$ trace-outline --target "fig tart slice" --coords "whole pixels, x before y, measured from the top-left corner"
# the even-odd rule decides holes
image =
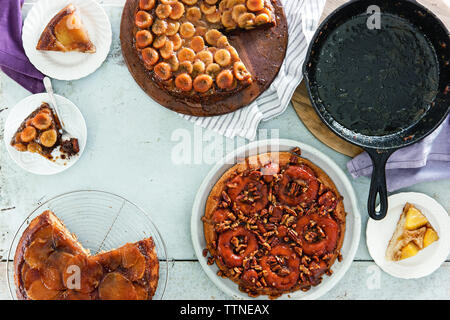
[[[76,239],[52,211],[47,210],[31,221],[21,238],[17,247],[14,260],[14,275],[18,298],[22,300],[150,300],[155,295],[159,277],[159,263],[152,238],[147,238],[134,243],[128,243],[117,249],[92,256]]]
[[[36,47],[37,50],[66,52],[71,51],[76,51],[86,53],[95,53],[96,49],[94,45],[91,41],[85,28],[73,4],[70,4],[65,7],[52,18],[42,33]]]

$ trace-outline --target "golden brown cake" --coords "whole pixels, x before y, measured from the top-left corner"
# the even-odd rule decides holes
[[[61,132],[61,125],[57,116],[49,105],[45,102],[30,114],[20,125],[12,139],[10,144],[17,150],[21,152],[28,152],[37,153],[50,160],[54,160],[52,153],[56,148],[60,147],[61,156],[59,157],[66,159],[79,153],[80,149],[79,148],[78,140],[74,138],[63,140]]]
[[[238,284],[240,290],[252,296],[267,295],[271,298],[276,298],[284,293],[300,290],[306,291],[320,283],[324,274],[330,275],[333,263],[340,253],[345,231],[345,213],[342,198],[331,179],[318,167],[297,153],[284,152],[268,153],[250,157],[232,167],[219,180],[212,189],[207,201],[203,220],[205,237],[209,254],[208,264],[216,263],[219,268],[219,276],[226,277]]]
[[[150,300],[154,295],[157,287],[159,276],[159,263],[152,238],[144,239],[135,243],[129,243],[117,249],[91,256],[76,239],[56,216],[53,212],[47,210],[31,221],[21,238],[16,251],[14,260],[15,280],[18,298],[24,300]]]
[[[76,9],[71,3],[53,17],[42,33],[36,47],[37,50],[66,52],[69,51],[75,51],[87,53],[95,53],[96,49],[94,45],[91,41],[86,31],[80,18],[76,12]]]
[[[409,203],[406,203],[401,214],[395,230],[386,250],[386,260],[397,261],[402,260],[416,255],[418,252],[439,239],[438,235],[425,216],[413,205]]]
[[[225,96],[241,90],[251,84],[254,79],[242,61],[236,49],[228,43],[227,32],[235,33],[259,27],[270,27],[276,25],[276,19],[273,6],[270,0],[140,0],[135,16],[135,48],[143,64],[149,71],[153,80],[174,96],[183,97],[193,101],[200,101],[209,96]]]

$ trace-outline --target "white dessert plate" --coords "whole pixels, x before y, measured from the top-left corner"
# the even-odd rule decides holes
[[[368,220],[366,232],[367,246],[370,254],[379,267],[387,273],[398,278],[408,279],[424,277],[435,271],[446,259],[450,253],[450,219],[448,214],[444,208],[434,199],[422,193],[408,192],[395,194],[388,198],[389,204],[389,208],[386,217],[382,220],[377,221],[372,219]],[[420,251],[417,255],[400,261],[388,261],[385,257],[386,249],[396,227],[404,206],[407,202],[411,203],[421,211],[426,217],[438,234],[439,240]]]
[[[78,139],[80,151],[78,154],[68,159],[58,159],[54,162],[49,160],[38,154],[27,152],[18,152],[10,143],[12,138],[19,127],[26,117],[36,109],[44,102],[51,104],[48,94],[44,93],[29,96],[17,103],[11,110],[5,123],[4,135],[4,139],[8,152],[11,157],[20,167],[29,172],[41,175],[50,175],[59,173],[67,169],[76,163],[81,156],[86,146],[87,134],[87,130],[84,117],[76,106],[68,99],[55,94],[56,101],[67,130],[72,136]],[[58,149],[53,152],[58,152]]]
[[[206,248],[203,226],[201,219],[204,214],[206,201],[212,188],[221,176],[236,163],[236,159],[243,159],[249,156],[268,152],[289,151],[296,147],[301,149],[302,157],[306,158],[321,168],[333,181],[344,199],[345,212],[347,212],[345,237],[341,250],[343,261],[334,263],[332,267],[333,272],[332,276],[324,276],[322,283],[306,292],[298,291],[282,295],[279,299],[297,300],[302,299],[316,299],[323,295],[339,282],[349,268],[354,258],[359,243],[361,227],[361,219],[354,190],[346,174],[330,158],[311,146],[293,140],[275,139],[254,142],[239,148],[227,155],[211,169],[203,181],[195,198],[191,218],[191,236],[196,255],[203,269],[214,284],[225,293],[236,299],[251,299],[248,295],[240,291],[237,284],[230,280],[222,278],[217,275],[218,268],[215,264],[208,265],[207,260],[202,254],[203,249]],[[260,296],[255,299],[268,299],[268,296]]]
[[[108,55],[110,49],[112,38],[112,33],[109,18],[99,3],[93,0],[39,0],[32,8],[29,12],[24,22],[22,37],[25,52],[30,61],[36,68],[49,77],[61,80],[75,80],[86,76],[92,73],[99,68]],[[43,30],[51,19],[62,9],[70,3],[74,5],[86,29],[91,40],[97,49],[95,53],[41,51],[35,49]]]

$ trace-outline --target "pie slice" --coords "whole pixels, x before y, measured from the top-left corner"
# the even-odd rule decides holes
[[[53,17],[44,30],[40,38],[36,47],[37,50],[66,52],[69,51],[75,51],[87,53],[95,53],[96,49],[93,43],[91,42],[80,18],[76,12],[76,9],[71,3]]]
[[[386,259],[393,261],[399,261],[414,256],[420,251],[439,239],[437,233],[423,214],[415,207],[411,203],[406,203],[397,225],[396,229],[388,245],[386,252]]]
[[[24,300],[150,300],[156,292],[159,276],[159,263],[152,238],[144,239],[135,243],[129,243],[119,248],[93,256],[80,244],[53,212],[47,210],[31,221],[21,238],[15,254],[14,262],[15,280],[18,298]]]
[[[79,153],[80,149],[79,148],[78,139],[74,138],[63,140],[61,132],[61,125],[58,118],[49,105],[44,102],[41,106],[32,112],[22,123],[17,130],[11,141],[11,145],[17,150],[21,152],[28,152],[37,153],[50,160],[54,160],[53,151],[59,147],[60,147],[61,157],[63,159],[69,158]]]

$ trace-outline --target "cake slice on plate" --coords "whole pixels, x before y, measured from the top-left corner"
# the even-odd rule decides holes
[[[399,261],[413,256],[423,249],[439,239],[437,233],[431,225],[426,217],[413,205],[409,203],[406,203],[395,230],[386,250],[386,259],[392,261]]]
[[[71,3],[53,17],[42,33],[36,47],[37,50],[48,51],[57,51],[62,52],[75,51],[87,53],[95,53],[96,49],[94,45],[91,41],[85,28],[80,18],[76,12],[76,8]]]

